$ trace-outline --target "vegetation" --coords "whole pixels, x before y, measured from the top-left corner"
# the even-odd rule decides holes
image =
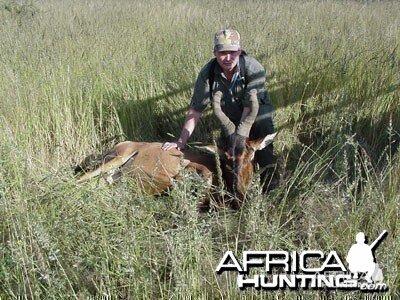
[[[224,252],[229,249],[240,255],[243,250],[288,250],[317,249],[326,252],[334,249],[344,259],[358,231],[364,231],[372,242],[385,228],[390,233],[375,253],[391,295],[399,295],[400,231],[398,223],[400,196],[400,163],[398,150],[400,126],[400,32],[399,3],[395,1],[188,1],[178,0],[164,1],[32,1],[0,0],[0,298],[82,298],[100,296],[127,299],[185,298],[202,299],[276,298],[363,297],[361,292],[332,291],[262,292],[254,290],[238,291],[234,274],[216,275],[214,271]],[[220,208],[207,214],[198,214],[196,204],[200,199],[198,182],[185,177],[176,189],[159,197],[144,196],[132,181],[124,180],[111,188],[100,183],[76,184],[71,167],[88,154],[98,153],[121,140],[168,141],[179,135],[197,73],[212,56],[212,34],[221,28],[230,26],[240,31],[245,50],[260,60],[268,72],[267,82],[276,111],[276,125],[279,135],[275,144],[281,176],[280,187],[267,195],[261,195],[256,183],[250,192],[247,204],[239,213]],[[209,111],[203,118],[191,141],[210,143],[219,130]]]

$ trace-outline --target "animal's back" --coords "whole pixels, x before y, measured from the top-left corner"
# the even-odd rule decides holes
[[[162,143],[138,143],[132,142],[133,144],[128,146],[138,153],[122,167],[122,173],[132,177],[136,179],[146,193],[151,194],[157,194],[163,191],[172,185],[173,180],[179,173],[183,167],[181,161],[183,157],[182,152],[176,149],[173,149],[166,151],[161,150]]]

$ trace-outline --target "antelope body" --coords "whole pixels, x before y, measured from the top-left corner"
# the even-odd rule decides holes
[[[157,142],[151,143],[126,141],[118,144],[104,155],[101,158],[100,164],[93,170],[88,171],[87,167],[83,164],[78,168],[83,174],[79,175],[78,182],[82,182],[98,176],[103,176],[110,183],[121,176],[129,176],[135,178],[144,192],[153,195],[158,194],[172,186],[175,180],[179,180],[182,169],[192,169],[199,173],[209,185],[218,185],[219,181],[217,177],[217,168],[215,154],[219,155],[221,163],[220,167],[222,172],[223,182],[227,189],[235,198],[230,202],[233,208],[239,208],[244,199],[246,188],[250,182],[254,172],[254,166],[253,161],[255,151],[261,149],[271,142],[275,135],[270,135],[262,139],[247,142],[247,149],[241,156],[239,160],[241,165],[237,166],[238,160],[223,149],[218,149],[213,145],[201,147],[203,152],[191,150],[183,150],[171,149],[165,152],[161,148],[162,144]],[[209,204],[209,198],[206,198],[200,205],[206,208]],[[235,171],[240,171],[236,175]]]
[[[230,203],[233,208],[239,208],[244,201],[246,190],[254,174],[254,160],[255,152],[264,148],[272,142],[277,133],[273,133],[259,139],[246,141],[245,149],[238,153],[231,149],[229,145],[216,147],[212,145],[202,148],[210,153],[201,153],[190,150],[182,150],[172,149],[165,151],[161,149],[162,143],[150,143],[126,141],[118,144],[101,158],[101,163],[94,170],[89,171],[84,167],[78,168],[85,173],[78,178],[80,182],[101,175],[105,176],[108,182],[113,182],[115,178],[124,174],[138,179],[144,191],[150,194],[158,194],[173,185],[174,179],[179,179],[181,170],[187,168],[196,170],[210,184],[216,185],[220,182],[217,177],[217,169],[221,168],[223,182],[228,192],[232,195]],[[237,129],[233,123],[223,112],[221,108],[221,92],[215,92],[213,99],[213,109],[216,116],[220,121],[228,135],[238,132],[238,128],[244,125],[249,131],[257,114],[258,108],[257,92],[252,90],[250,100],[250,112]],[[206,198],[201,205],[208,207],[209,203],[209,198]],[[219,156],[220,166],[216,164],[215,154]]]
[[[215,172],[215,164],[211,155],[199,154],[189,151],[180,151],[176,149],[172,149],[165,151],[161,150],[162,143],[151,143],[126,141],[118,144],[104,155],[102,157],[99,165],[93,170],[89,171],[85,163],[78,168],[83,174],[78,177],[78,182],[82,182],[101,175],[110,183],[122,175],[129,176],[137,179],[143,191],[151,195],[158,194],[173,185],[174,179],[179,179],[182,170],[186,168],[191,168],[197,170],[206,180],[211,180],[213,172]]]

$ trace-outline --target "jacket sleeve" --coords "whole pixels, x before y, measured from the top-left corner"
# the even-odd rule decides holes
[[[192,108],[196,110],[196,111],[203,112],[210,102],[210,98],[209,77],[210,62],[209,63],[203,67],[198,76],[195,85],[192,97],[190,103],[190,108]]]
[[[245,71],[246,75],[246,79],[247,83],[243,104],[244,107],[248,107],[251,105],[250,98],[253,97],[254,90],[256,90],[257,98],[259,103],[263,103],[267,95],[267,92],[265,88],[266,74],[264,67],[255,59],[253,57],[245,56],[246,69]]]
[[[254,58],[249,56],[245,56],[245,64],[246,84],[246,88],[244,97],[243,102],[243,106],[250,108],[250,112],[242,121],[239,125],[237,129],[237,134],[248,137],[252,126],[257,116],[260,104],[264,104],[266,99],[268,98],[268,94],[265,88],[265,80],[266,73],[264,67]]]

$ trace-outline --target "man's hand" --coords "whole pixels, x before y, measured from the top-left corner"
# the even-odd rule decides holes
[[[183,150],[184,148],[184,144],[183,144],[179,142],[167,142],[163,144],[161,148],[165,151],[169,150],[173,148],[177,148],[179,150]]]

